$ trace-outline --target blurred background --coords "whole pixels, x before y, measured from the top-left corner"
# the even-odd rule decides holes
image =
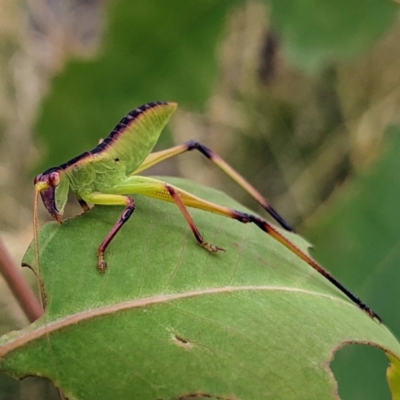
[[[199,140],[213,149],[258,188],[290,223],[314,245],[313,255],[382,316],[387,326],[400,338],[400,320],[398,291],[400,276],[400,34],[399,3],[392,0],[226,0],[170,1],[94,0],[2,0],[0,6],[0,237],[18,265],[32,237],[33,176],[51,166],[58,165],[96,145],[100,137],[105,137],[128,111],[149,101],[162,100],[179,102],[179,109],[156,147],[160,149],[191,139]],[[333,367],[342,399],[391,399],[384,376],[388,362],[382,351],[366,346],[347,346],[336,353]],[[263,212],[243,191],[200,155],[190,153],[156,167],[150,174],[182,176],[222,190],[258,212]],[[43,382],[31,379],[18,382],[0,375],[0,399],[28,399],[59,398],[54,390]],[[0,334],[28,324],[4,282],[0,280]],[[29,271],[24,271],[33,285],[34,280]]]

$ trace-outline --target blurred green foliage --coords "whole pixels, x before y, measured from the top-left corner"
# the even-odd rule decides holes
[[[273,23],[282,36],[284,49],[290,61],[308,70],[315,70],[329,63],[348,59],[365,51],[371,46],[393,22],[396,16],[397,7],[393,1],[385,0],[333,0],[272,0],[272,15]]]
[[[97,58],[90,61],[76,60],[69,63],[64,71],[53,80],[51,93],[43,105],[43,110],[36,129],[47,150],[38,169],[59,164],[96,145],[99,138],[106,136],[123,116],[133,108],[148,101],[162,100],[178,102],[181,107],[203,111],[217,82],[218,63],[218,46],[222,40],[227,14],[235,5],[243,3],[238,0],[232,0],[187,2],[183,0],[172,0],[165,3],[154,0],[133,3],[128,0],[119,0],[109,5],[108,22],[103,46]],[[292,62],[302,67],[321,67],[366,50],[392,24],[396,9],[394,2],[377,0],[361,1],[319,1],[311,0],[307,2],[297,1],[272,1],[272,24],[282,37],[282,45]],[[170,144],[168,136],[164,135],[159,143]]]
[[[184,0],[134,2],[127,0],[121,0],[109,5],[109,13],[107,33],[100,53],[97,59],[90,61],[74,61],[68,64],[66,70],[54,79],[52,92],[44,103],[42,115],[38,123],[37,129],[48,150],[40,166],[41,170],[52,165],[57,165],[88,149],[95,147],[99,138],[107,136],[124,114],[136,107],[150,101],[172,101],[197,109],[203,108],[216,82],[217,72],[217,60],[215,56],[227,13],[235,2],[231,0],[188,2]],[[161,139],[165,144],[166,135]]]

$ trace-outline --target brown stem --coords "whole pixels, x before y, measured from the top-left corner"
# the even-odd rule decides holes
[[[9,254],[0,237],[0,271],[11,289],[15,297],[28,319],[32,322],[39,318],[43,313],[43,308],[34,294],[31,288],[26,281],[20,270],[19,270]]]

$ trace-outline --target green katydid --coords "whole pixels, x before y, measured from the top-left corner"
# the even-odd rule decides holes
[[[100,245],[97,252],[98,260],[97,265],[100,271],[104,272],[107,266],[104,256],[105,251],[122,226],[130,217],[136,208],[133,198],[128,195],[141,194],[162,200],[176,203],[190,227],[199,245],[211,252],[225,251],[224,249],[206,242],[201,235],[186,206],[200,209],[237,220],[242,223],[253,223],[266,233],[273,237],[307,263],[340,290],[360,308],[373,318],[381,322],[380,317],[370,308],[344,286],[309,255],[300,249],[272,225],[260,217],[211,203],[165,182],[148,177],[138,176],[139,173],[164,160],[191,150],[197,150],[209,159],[247,191],[286,231],[292,231],[290,225],[277,213],[260,193],[214,152],[198,142],[190,141],[163,151],[151,153],[164,127],[177,107],[175,102],[152,102],[144,105],[130,112],[100,144],[92,150],[84,153],[57,167],[50,168],[34,179],[36,197],[40,193],[44,205],[53,218],[62,224],[62,217],[69,190],[73,192],[84,211],[89,210],[88,203],[103,205],[117,205],[126,206],[120,218]]]

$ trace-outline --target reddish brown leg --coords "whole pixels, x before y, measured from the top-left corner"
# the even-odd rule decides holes
[[[356,296],[342,284],[309,255],[305,253],[298,247],[294,244],[286,239],[275,227],[259,217],[251,214],[245,213],[235,210],[231,210],[231,217],[243,223],[253,223],[259,227],[262,230],[276,239],[309,264],[313,268],[341,291],[350,299],[369,315],[380,322],[382,322],[381,318],[359,298]]]
[[[258,191],[254,188],[241,176],[228,165],[220,156],[204,145],[194,140],[191,140],[183,144],[187,147],[187,151],[197,150],[207,158],[217,165],[220,168],[229,175],[241,186],[258,201],[261,206],[285,229],[289,231],[293,232],[294,230],[267,201]]]
[[[211,252],[216,252],[221,251],[225,252],[226,250],[220,247],[211,244],[205,241],[204,240],[195,223],[181,199],[179,195],[172,186],[166,185],[167,190],[179,208],[185,218],[191,229],[199,245],[204,248]]]
[[[128,204],[121,216],[117,222],[98,248],[98,267],[100,272],[104,272],[107,267],[107,264],[104,258],[104,253],[110,243],[121,228],[130,217],[135,209],[135,204],[133,198],[129,197],[126,197]]]

